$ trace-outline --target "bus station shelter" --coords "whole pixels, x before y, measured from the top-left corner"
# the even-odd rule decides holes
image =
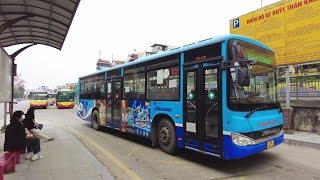
[[[34,45],[39,44],[55,48],[61,50],[80,2],[80,0],[1,0],[0,3],[0,103],[4,103],[4,128],[6,125],[6,120],[7,114],[13,115],[13,83],[14,75],[16,75],[16,65],[14,60],[16,56],[24,50]],[[26,46],[9,55],[3,48],[19,44],[26,44]],[[9,103],[9,109],[6,108]]]

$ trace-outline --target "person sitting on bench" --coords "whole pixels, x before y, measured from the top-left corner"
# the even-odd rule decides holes
[[[43,157],[40,153],[40,139],[32,135],[24,126],[22,122],[24,120],[25,116],[23,111],[15,111],[12,116],[9,124],[6,129],[5,134],[4,151],[14,152],[24,150],[26,146],[27,147],[28,155],[27,153],[26,159],[37,160],[43,158]]]
[[[35,108],[29,108],[26,114],[25,115],[25,119],[23,121],[24,127],[28,129],[34,136],[40,138],[38,139],[43,139],[45,141],[51,141],[55,139],[56,138],[50,137],[39,131],[42,129],[42,125],[35,122]]]

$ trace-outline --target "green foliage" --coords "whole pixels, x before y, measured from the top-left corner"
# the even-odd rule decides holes
[[[20,75],[17,76],[15,76],[14,79],[14,85],[13,94],[13,98],[22,98],[25,91],[25,87],[24,89],[25,85],[24,86],[25,82],[23,79],[21,79]]]
[[[78,86],[70,86],[70,89],[74,91],[76,97],[78,94]]]
[[[300,82],[311,81],[320,81],[320,76],[307,76],[305,77],[300,77],[298,78]]]
[[[16,84],[14,87],[13,98],[22,98],[25,91],[24,87],[20,86],[16,86]]]
[[[301,83],[302,82],[316,81],[320,81],[320,77],[319,75],[317,76],[294,76],[292,77],[291,75],[290,82],[291,83],[296,83],[297,81]],[[286,78],[278,78],[278,83],[284,83],[286,82]]]

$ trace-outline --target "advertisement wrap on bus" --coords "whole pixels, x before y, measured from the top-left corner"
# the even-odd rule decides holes
[[[56,102],[56,106],[58,109],[69,108],[73,108],[75,104],[74,94],[75,94],[73,90],[66,89],[62,89],[57,92]]]
[[[80,118],[92,123],[94,129],[99,130],[101,126],[107,127],[144,137],[152,142],[152,147],[160,146],[161,150],[169,154],[175,153],[177,149],[184,148],[188,149],[226,160],[243,158],[277,146],[283,141],[283,113],[277,97],[275,56],[272,49],[258,41],[247,37],[236,35],[225,35],[201,41],[179,48],[143,58],[118,66],[78,78],[78,106],[77,113]]]
[[[43,91],[32,91],[31,93],[30,91],[29,97],[30,103],[30,107],[37,108],[47,108],[48,104],[48,99],[47,92]]]
[[[91,121],[91,117],[92,111],[95,106],[95,104],[94,100],[79,100],[77,112],[77,115],[82,119],[87,121]],[[101,109],[101,111],[105,111],[107,109]]]

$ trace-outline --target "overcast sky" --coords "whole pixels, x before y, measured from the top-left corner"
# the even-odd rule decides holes
[[[32,89],[44,85],[52,89],[59,85],[73,82],[77,82],[79,76],[82,76],[95,71],[96,63],[99,58],[99,52],[101,49],[101,58],[110,60],[113,54],[115,60],[124,60],[129,53],[133,53],[134,49],[138,51],[150,50],[150,46],[157,43],[175,46],[181,46],[201,40],[220,35],[229,34],[229,20],[260,8],[261,4],[261,0],[225,0],[221,1],[211,0],[192,0],[188,1],[184,0],[161,0],[156,1],[146,0],[118,0],[114,1],[100,0],[81,0],[81,1],[62,49],[61,51],[53,48],[42,45],[37,45],[26,50],[16,57],[16,62],[18,65],[18,72],[25,81],[27,89]],[[22,47],[21,45],[5,48],[9,54]],[[278,1],[279,0],[263,0],[263,7]]]

